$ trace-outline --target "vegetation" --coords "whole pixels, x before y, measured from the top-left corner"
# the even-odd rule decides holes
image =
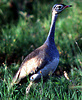
[[[3,100],[18,100],[16,99],[23,100],[52,100],[82,100],[82,49],[82,45],[81,47],[82,39],[82,17],[81,0],[55,0],[51,1],[47,0],[27,0],[28,2],[25,0],[21,3],[21,0],[16,1],[16,0],[13,1],[9,0],[3,0],[1,1],[0,2],[0,98]],[[10,90],[9,91],[9,86],[12,79],[19,67],[21,63],[25,56],[26,56],[32,51],[43,44],[48,34],[50,26],[51,20],[51,10],[52,6],[56,3],[72,4],[71,5],[73,6],[71,8],[67,9],[60,14],[57,20],[56,25],[56,30],[55,37],[56,45],[59,51],[60,55],[60,62],[56,71],[52,77],[51,75],[47,82],[46,81],[43,85],[43,80],[40,81],[42,82],[37,83],[32,86],[27,98],[26,98],[25,94],[25,90],[29,83],[29,79],[28,78],[28,82],[23,84],[24,85],[16,85]],[[65,70],[68,74],[69,79],[64,77],[64,74]]]

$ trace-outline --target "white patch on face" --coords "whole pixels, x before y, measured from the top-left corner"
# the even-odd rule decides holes
[[[63,7],[65,6],[61,5],[55,5],[57,6],[53,6],[53,12],[54,12],[56,13],[54,14],[59,13],[65,9]]]
[[[58,10],[63,8],[63,5],[57,5],[56,7]]]
[[[47,65],[37,73],[31,76],[30,79],[32,81],[36,80],[34,79],[38,80],[41,76],[42,73],[43,78],[44,77],[46,77],[50,72],[54,73],[54,71],[55,71],[57,67],[59,62],[59,58],[55,58],[54,60]],[[41,71],[41,73],[39,72]]]

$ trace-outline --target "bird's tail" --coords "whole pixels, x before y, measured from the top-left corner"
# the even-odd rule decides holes
[[[11,83],[9,87],[10,88],[15,84],[20,83],[18,82],[22,79],[19,78],[20,74],[20,71],[22,70],[19,69],[15,76],[13,78]]]

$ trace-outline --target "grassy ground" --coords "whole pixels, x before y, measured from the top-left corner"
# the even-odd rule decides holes
[[[26,86],[28,86],[29,82],[29,79],[26,85],[25,83],[23,85],[19,86],[20,85],[16,85],[10,90],[9,91],[9,86],[12,79],[17,70],[25,56],[38,47],[43,44],[48,34],[51,21],[51,9],[54,4],[59,2],[54,0],[54,2],[52,2],[44,0],[44,2],[37,2],[33,2],[33,6],[31,14],[30,13],[27,17],[25,14],[26,8],[24,8],[24,12],[19,12],[20,14],[18,19],[14,21],[15,20],[10,17],[9,0],[5,0],[6,2],[7,3],[1,2],[0,7],[0,18],[1,16],[0,23],[0,98],[3,100],[26,100],[25,91]],[[60,1],[65,4],[70,4],[74,6],[70,8],[69,8],[64,11],[59,15],[56,23],[55,42],[60,54],[60,62],[56,71],[52,77],[51,75],[49,79],[44,85],[42,80],[38,83],[33,85],[27,98],[27,100],[77,100],[81,100],[82,98],[82,49],[82,45],[81,47],[82,41],[82,19],[81,14],[82,16],[81,2],[80,0],[76,1],[77,0],[67,1]],[[68,81],[64,76],[64,71],[66,71],[67,72],[70,79]]]

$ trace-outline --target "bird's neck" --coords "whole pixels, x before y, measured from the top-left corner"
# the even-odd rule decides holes
[[[50,30],[47,38],[45,42],[45,43],[50,44],[54,44],[54,37],[55,27],[55,23],[58,15],[56,14],[52,14],[52,20]]]

